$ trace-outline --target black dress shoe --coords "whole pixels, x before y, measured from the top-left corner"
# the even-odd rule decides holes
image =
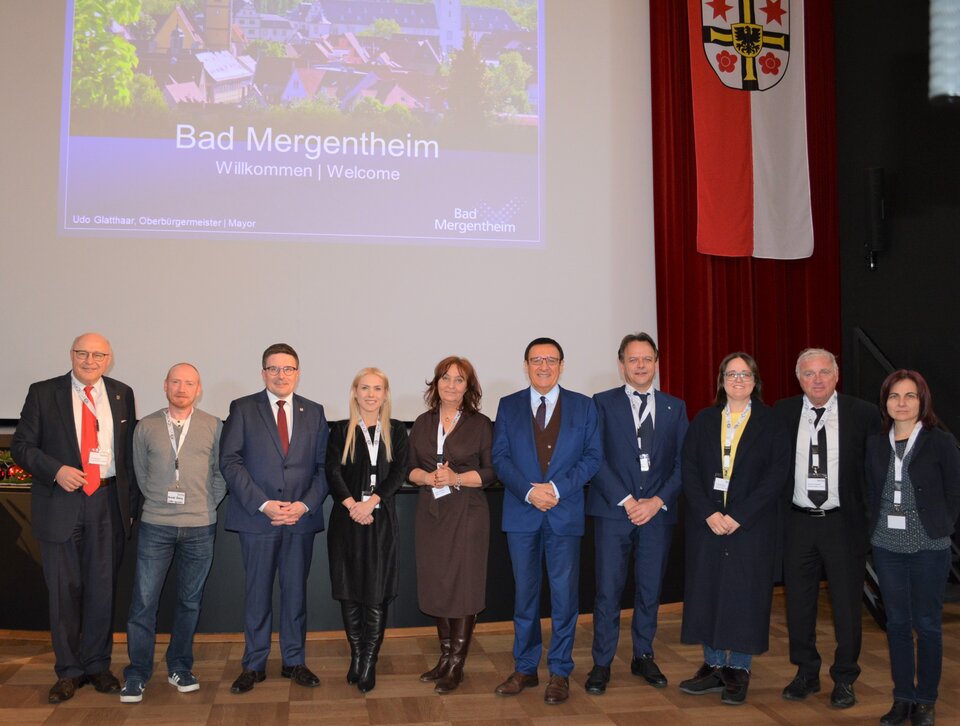
[[[281,676],[285,678],[289,678],[298,685],[305,687],[317,687],[320,683],[320,679],[304,664],[289,666],[284,665],[281,669]]]
[[[631,673],[636,676],[643,678],[647,683],[656,688],[662,688],[666,687],[668,683],[666,678],[655,662],[652,655],[645,655],[633,658],[631,665]]]
[[[914,704],[911,702],[900,700],[895,700],[890,710],[882,716],[879,722],[881,726],[900,726],[910,720]]]
[[[833,708],[844,709],[852,707],[856,702],[853,684],[836,683],[831,694],[830,703]]]
[[[739,668],[723,667],[721,671],[721,676],[725,686],[721,698],[722,703],[729,705],[741,705],[745,702],[750,679],[750,672]]]
[[[935,704],[915,704],[911,716],[911,722],[913,726],[934,726],[935,722]]]
[[[254,685],[265,680],[265,671],[243,670],[231,686],[230,691],[235,694],[239,694],[247,692],[253,689]]]
[[[121,689],[119,681],[108,669],[98,673],[85,675],[80,678],[78,686],[81,687],[87,684],[92,684],[97,692],[109,694],[119,693]]]
[[[594,695],[604,695],[606,687],[610,679],[610,666],[604,666],[594,665],[589,673],[584,685],[587,693]]]
[[[52,704],[59,704],[72,698],[75,694],[79,684],[79,678],[61,678],[50,688],[48,696],[48,702]]]
[[[718,692],[724,690],[724,683],[719,674],[720,670],[719,668],[703,663],[694,676],[681,682],[679,686],[681,692],[691,695],[702,695],[708,693]]]
[[[798,701],[806,699],[808,696],[819,692],[821,689],[819,677],[809,677],[803,676],[798,673],[792,681],[782,690],[782,696],[785,700]]]

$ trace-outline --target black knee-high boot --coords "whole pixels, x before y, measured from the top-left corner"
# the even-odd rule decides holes
[[[346,677],[347,683],[356,684],[359,678],[360,664],[363,647],[362,642],[362,630],[363,624],[362,605],[356,601],[341,601],[342,617],[351,655],[350,665]]]
[[[374,689],[376,682],[376,672],[375,668],[380,648],[384,637],[386,613],[386,603],[374,606],[363,605],[363,649],[357,686],[360,691],[365,693]]]
[[[442,677],[447,670],[451,647],[451,633],[450,618],[436,618],[438,636],[441,650],[439,660],[434,668],[421,674],[420,681],[425,682],[430,682],[435,681]]]

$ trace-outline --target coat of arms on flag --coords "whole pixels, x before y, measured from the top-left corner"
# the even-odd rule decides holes
[[[764,91],[776,85],[783,77],[787,69],[790,47],[789,25],[790,21],[789,6],[790,0],[705,0],[701,3],[702,17],[702,41],[708,62],[725,86],[738,90],[753,91]]]

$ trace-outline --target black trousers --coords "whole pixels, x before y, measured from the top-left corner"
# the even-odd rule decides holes
[[[866,552],[859,552],[844,524],[844,517],[839,512],[818,518],[790,509],[786,517],[784,552],[784,574],[790,659],[797,666],[800,676],[813,677],[820,675],[821,658],[816,642],[816,626],[821,570],[825,571],[833,613],[836,648],[830,674],[835,683],[853,684],[861,672],[858,663],[862,638],[862,596],[865,573]]]
[[[95,674],[109,669],[112,651],[114,600],[118,572],[123,550],[124,535],[115,487],[103,487],[89,497],[78,490],[73,496],[82,497],[80,513],[71,536],[64,542],[40,541],[44,578],[48,589],[51,638],[56,660],[55,667],[58,678],[77,678],[85,674]]]

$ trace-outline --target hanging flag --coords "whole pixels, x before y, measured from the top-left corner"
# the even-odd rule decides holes
[[[803,0],[688,0],[688,7],[698,203],[697,248],[701,253],[724,256],[748,256],[777,259],[807,258],[814,252],[807,147],[803,38]]]

